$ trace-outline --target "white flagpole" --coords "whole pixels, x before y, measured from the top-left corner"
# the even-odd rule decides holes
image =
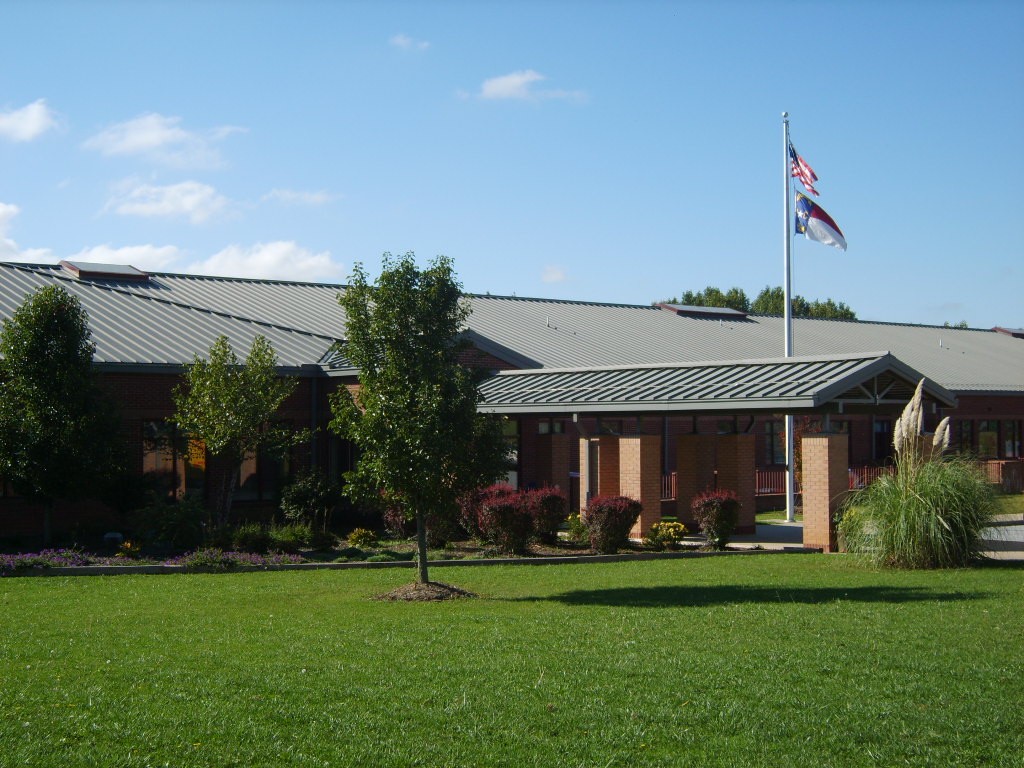
[[[791,303],[791,249],[792,239],[790,234],[791,218],[789,131],[788,113],[783,111],[784,199],[784,310],[785,358],[793,357],[792,301]],[[795,489],[794,418],[788,413],[785,417],[786,492],[786,521],[795,522]]]

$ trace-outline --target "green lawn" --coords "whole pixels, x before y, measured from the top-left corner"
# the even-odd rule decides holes
[[[928,765],[1022,765],[1024,747],[1024,568],[1006,564],[946,572],[871,572],[840,556],[761,554],[597,565],[434,568],[433,577],[477,592],[483,598],[442,603],[383,603],[368,599],[412,578],[411,570],[286,572],[244,574],[0,579],[0,766],[343,766]]]

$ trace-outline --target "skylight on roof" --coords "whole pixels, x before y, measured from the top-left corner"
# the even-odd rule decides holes
[[[59,264],[64,270],[79,280],[110,280],[139,282],[148,281],[148,274],[130,265],[76,262],[63,260]]]

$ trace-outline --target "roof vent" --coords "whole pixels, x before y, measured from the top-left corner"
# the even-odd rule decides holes
[[[661,308],[679,315],[725,320],[725,319],[742,320],[747,318],[747,313],[729,308],[686,305],[665,303],[657,305]]]
[[[102,280],[128,282],[146,282],[150,279],[148,274],[129,265],[75,262],[63,260],[59,264],[64,270],[79,280]]]

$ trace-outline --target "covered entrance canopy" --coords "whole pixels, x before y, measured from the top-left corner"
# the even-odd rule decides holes
[[[617,367],[504,371],[484,381],[480,388],[482,399],[479,410],[502,414],[585,413],[667,413],[719,411],[740,412],[796,413],[828,410],[846,412],[885,405],[902,405],[909,401],[922,375],[887,352],[878,353]],[[956,406],[956,396],[927,379],[924,392],[926,400],[948,407]]]
[[[580,416],[645,415],[665,416],[706,413],[728,413],[763,414],[855,413],[902,407],[910,400],[922,375],[887,352],[876,353],[617,367],[501,371],[481,384],[481,411],[513,416],[571,414],[579,427]],[[589,495],[626,495],[640,500],[644,510],[632,534],[643,537],[662,514],[660,486],[667,435],[589,435],[580,430],[580,506]],[[678,481],[677,512],[682,518],[692,497],[708,487],[724,487],[737,492],[744,509],[740,527],[754,528],[754,434],[716,435],[685,435],[676,439]],[[825,434],[804,437],[804,544],[830,550],[834,548],[833,513],[846,491],[848,456],[845,436]],[[925,379],[924,398],[935,405],[955,408],[956,398],[944,388]]]

